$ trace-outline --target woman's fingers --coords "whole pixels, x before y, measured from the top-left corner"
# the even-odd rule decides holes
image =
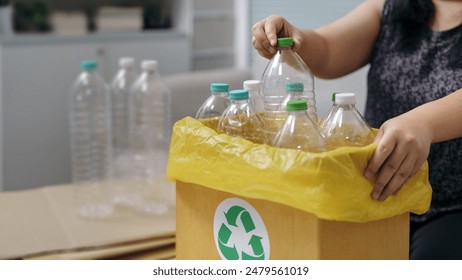
[[[259,54],[267,58],[271,58],[276,52],[277,40],[278,36],[287,37],[285,36],[290,36],[290,30],[292,27],[282,16],[273,15],[254,24],[252,28],[252,32],[253,36],[252,40],[252,44]]]
[[[364,172],[364,175],[367,179],[372,180],[375,178],[378,172],[382,165],[388,157],[393,151],[395,147],[395,141],[391,136],[387,135],[385,139],[381,139],[385,137],[382,128],[377,135],[374,142],[379,144],[376,150],[369,161],[367,166]]]
[[[388,185],[392,179],[397,173],[401,167],[402,163],[406,157],[406,152],[395,141],[390,140],[394,142],[386,143],[389,147],[382,153],[377,153],[376,162],[372,162],[373,169],[378,168],[374,178],[376,178],[371,195],[372,199],[378,200],[383,197],[382,194],[391,194],[392,188],[395,186]],[[391,153],[388,149],[392,149]]]
[[[431,142],[430,136],[424,127],[417,125],[414,120],[407,120],[403,117],[398,117],[388,121],[382,125],[374,142],[378,143],[377,149],[372,156],[364,172],[364,176],[375,183],[371,192],[371,198],[377,200],[382,201],[391,195],[397,194],[410,177],[416,174],[428,156]]]
[[[253,28],[252,32],[253,34],[252,43],[255,49],[261,53],[271,54],[271,48],[275,48],[270,46],[271,45],[267,37],[267,35],[264,28],[265,24],[265,20],[262,21],[257,23],[256,23]]]
[[[391,177],[382,190],[381,194],[378,198],[379,201],[383,201],[389,196],[398,192],[409,178],[413,170],[415,163],[415,156],[412,154],[407,154],[398,169],[394,171]]]

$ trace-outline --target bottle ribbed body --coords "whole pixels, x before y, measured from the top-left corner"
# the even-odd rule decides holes
[[[171,103],[170,91],[162,81],[156,69],[145,69],[133,86],[131,94],[130,111],[130,149],[132,154],[131,171],[131,177],[135,188],[139,196],[139,200],[136,204],[136,209],[141,212],[151,214],[161,214],[166,212],[170,202],[168,196],[173,190],[172,186],[166,179],[166,169],[171,131],[170,109]]]
[[[111,139],[110,110],[110,101],[109,88],[103,80],[95,70],[85,70],[80,74],[75,83],[72,91],[70,103],[70,128],[72,167],[72,175],[73,181],[76,186],[75,193],[78,214],[87,217],[102,217],[109,216],[112,212],[110,186],[110,182],[112,174],[111,163],[112,146]]]
[[[113,156],[112,154],[113,172],[113,203],[132,206],[135,202],[135,193],[128,179],[129,174],[127,172],[131,166],[129,148],[129,115],[130,91],[136,77],[136,73],[134,67],[134,60],[126,58],[121,60],[121,68],[115,76],[111,84],[111,108],[112,140]]]
[[[128,120],[129,122],[129,98],[130,90],[136,78],[136,74],[133,68],[121,68],[114,78],[111,84],[111,105],[112,127],[112,138],[114,154],[124,153],[128,149],[129,141]]]

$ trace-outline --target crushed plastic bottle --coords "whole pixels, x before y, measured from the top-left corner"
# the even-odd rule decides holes
[[[343,147],[355,147],[366,146],[374,141],[375,136],[372,130],[364,119],[355,107],[356,101],[356,97],[354,93],[337,93],[335,96],[335,103],[338,107],[336,111],[331,114],[324,122],[320,129],[321,134],[325,137],[329,150]]]
[[[273,141],[272,145],[276,147],[293,149],[297,149],[309,152],[321,152],[326,151],[326,143],[323,137],[318,130],[317,126],[310,118],[307,113],[308,106],[306,100],[292,100],[287,103],[287,108],[288,114],[283,124],[277,133]]]
[[[231,104],[225,111],[219,121],[217,129],[218,133],[224,133],[231,136],[244,138],[255,143],[264,144],[268,142],[263,127],[263,121],[261,117],[249,103],[249,94],[247,90],[234,90],[229,92],[229,99],[231,100]]]

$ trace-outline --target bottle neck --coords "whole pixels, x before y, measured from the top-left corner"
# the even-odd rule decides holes
[[[97,71],[97,69],[86,69],[82,71],[82,72],[90,74],[96,73]]]
[[[218,97],[228,97],[228,92],[211,92],[212,95]]]
[[[157,70],[150,69],[148,70],[143,70],[143,73],[150,76],[156,76],[158,74]]]
[[[297,116],[301,116],[306,115],[306,110],[295,110],[291,111],[288,111],[289,116],[290,115]]]
[[[288,50],[292,50],[293,46],[277,46],[277,50],[280,51]]]
[[[356,108],[355,109],[355,104],[335,104],[335,103],[333,104],[344,110],[355,110]]]
[[[301,96],[303,96],[303,92],[289,92],[288,95],[289,95],[293,98],[303,97]]]
[[[234,104],[239,105],[243,105],[248,104],[248,99],[245,99],[241,100],[231,100],[231,103]]]

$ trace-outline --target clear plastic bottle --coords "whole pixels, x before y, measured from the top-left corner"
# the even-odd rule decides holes
[[[309,152],[321,152],[326,151],[326,143],[323,137],[318,130],[317,126],[310,118],[307,113],[308,106],[306,100],[292,100],[287,103],[287,108],[288,114],[280,129],[278,131],[273,141],[273,146],[282,148],[297,149]]]
[[[288,82],[285,87],[286,95],[281,105],[280,110],[281,111],[286,111],[286,107],[288,102],[291,100],[306,100],[308,104],[308,101],[304,95],[303,96],[304,87],[303,83],[297,82]]]
[[[349,146],[351,147],[368,145],[374,141],[375,136],[372,130],[355,107],[356,101],[355,93],[337,93],[335,96],[335,103],[338,107],[336,111],[331,114],[320,128],[320,132],[325,138],[328,144],[328,149],[335,149],[341,147]]]
[[[135,205],[136,210],[143,213],[159,215],[167,212],[170,202],[170,196],[173,190],[171,183],[166,178],[166,169],[168,154],[169,141],[171,133],[170,109],[171,103],[171,95],[169,90],[166,85],[162,81],[158,72],[158,63],[154,60],[147,60],[142,62],[142,73],[135,82],[131,92],[129,127],[130,135],[130,148],[132,155],[131,173],[133,182],[132,184],[138,194],[138,200]]]
[[[110,97],[109,88],[97,71],[97,63],[93,61],[82,61],[81,66],[81,72],[73,86],[70,101],[70,128],[72,167],[72,177],[75,188],[75,202],[78,215],[82,217],[103,218],[111,215],[113,211],[111,199],[111,189],[110,182],[112,173],[111,168],[111,157],[112,149],[111,145],[110,104]]]
[[[247,90],[234,90],[229,92],[229,97],[231,101],[231,105],[226,109],[219,121],[217,131],[220,133],[224,133],[231,136],[244,138],[255,143],[264,144],[268,142],[263,128],[263,121],[261,117],[249,103],[249,94]]]
[[[211,96],[209,96],[199,109],[196,114],[196,119],[213,118],[217,117],[221,117],[226,108],[230,105],[230,101],[228,97],[229,89],[229,85],[225,83],[212,83],[210,86]]]
[[[268,64],[262,76],[262,92],[264,100],[265,112],[264,116],[265,122],[265,127],[269,140],[272,140],[286,116],[285,111],[281,111],[281,106],[286,96],[285,87],[288,82],[299,82],[303,83],[304,87],[303,95],[308,102],[308,114],[316,124],[317,121],[316,107],[314,85],[314,78],[310,70],[297,53],[292,50],[293,42],[293,38],[278,38],[277,48],[277,52]]]
[[[115,76],[111,83],[111,105],[112,127],[112,141],[113,153],[112,157],[113,165],[113,202],[116,204],[129,205],[133,205],[135,201],[133,189],[128,180],[128,171],[131,164],[129,150],[129,106],[130,90],[136,77],[135,64],[135,59],[130,57],[123,57],[119,59],[119,70]]]
[[[338,107],[335,101],[335,95],[338,93],[334,92],[331,97],[332,103],[332,105],[327,112],[323,118],[319,120],[318,126],[319,128],[323,126],[324,126],[326,120],[331,118],[331,116],[335,114],[338,109]]]
[[[248,90],[249,94],[249,102],[254,109],[259,113],[264,112],[264,104],[263,99],[261,93],[261,82],[258,80],[245,80],[243,84],[243,89]]]

